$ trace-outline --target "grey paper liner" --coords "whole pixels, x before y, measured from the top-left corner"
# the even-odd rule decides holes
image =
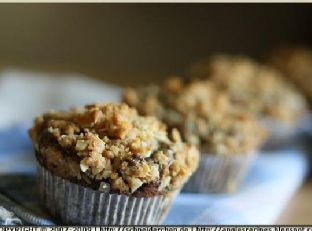
[[[267,129],[268,135],[265,141],[262,146],[262,149],[269,150],[278,148],[286,145],[293,142],[296,137],[297,136],[302,132],[302,128],[301,127],[304,122],[304,118],[292,124],[286,124],[282,122],[275,120],[267,118],[263,118],[260,122],[265,129]]]
[[[256,154],[257,153],[252,153],[245,155],[224,155],[206,154],[202,154],[198,169],[184,186],[181,192],[211,193],[230,193],[235,192],[237,188],[245,176],[248,169],[250,165]]]
[[[286,125],[280,122],[268,119],[266,119],[261,121],[261,124],[266,128],[268,132],[268,136],[262,147],[262,148],[267,150],[282,146],[293,139],[296,135],[298,132],[296,125]]]
[[[42,203],[51,215],[59,219],[63,224],[84,225],[156,225],[161,224],[167,213],[175,196],[178,192],[172,193],[166,196],[142,197],[138,197],[101,192],[71,182],[60,177],[56,176],[39,164],[37,166],[39,181],[39,185]]]

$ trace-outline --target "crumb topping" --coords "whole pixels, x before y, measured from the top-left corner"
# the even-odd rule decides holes
[[[65,112],[59,111],[52,111],[37,117],[29,133],[37,153],[38,161],[54,173],[64,178],[80,182],[87,186],[97,188],[101,191],[148,196],[165,193],[180,188],[183,184],[196,169],[199,159],[198,150],[193,146],[182,142],[178,131],[174,129],[168,134],[166,126],[155,118],[139,116],[136,110],[124,104],[115,104],[98,104],[88,105],[83,109],[74,109]]]
[[[145,115],[154,115],[168,124],[169,126],[178,128],[186,141],[196,145],[204,152],[219,154],[244,154],[255,150],[264,138],[264,131],[256,121],[245,113],[234,111],[226,92],[218,90],[213,82],[209,80],[197,80],[187,83],[178,77],[173,77],[162,85],[154,85],[133,89],[125,89],[123,98],[126,103],[137,108],[139,112]]]
[[[278,69],[303,92],[309,101],[312,102],[312,50],[305,48],[297,47],[292,48],[286,48],[278,50],[274,52],[271,58],[271,64]]]
[[[288,83],[278,71],[267,66],[261,65],[246,57],[234,56],[216,56],[208,60],[197,63],[192,68],[192,76],[196,77],[209,79],[214,82],[219,89],[226,91],[233,105],[241,110],[246,110],[259,118],[266,117],[272,118],[287,123],[293,123],[300,117],[305,109],[306,105],[304,98],[301,95],[292,85]]]

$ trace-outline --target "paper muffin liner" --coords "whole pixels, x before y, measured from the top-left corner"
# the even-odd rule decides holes
[[[256,155],[255,151],[254,153],[239,155],[226,155],[206,154],[202,154],[198,169],[197,170],[185,185],[182,192],[209,193],[231,193],[235,192],[237,188],[245,176],[247,171]]]
[[[290,123],[284,123],[280,121],[269,118],[263,118],[259,121],[262,125],[268,132],[268,136],[266,140],[262,146],[262,149],[268,150],[277,149],[283,147],[292,145],[297,142],[300,137],[311,130],[311,120],[312,116],[311,112],[304,112],[297,120]]]
[[[263,143],[262,148],[267,150],[274,149],[278,148],[290,142],[298,135],[300,131],[299,126],[299,121],[298,123],[290,124],[286,124],[282,122],[275,120],[267,118],[266,119],[262,119],[260,122],[264,128],[266,128],[268,132],[268,136],[265,142]]]
[[[51,215],[59,219],[63,224],[84,225],[156,225],[161,224],[166,215],[177,192],[165,196],[139,197],[102,192],[73,183],[60,177],[54,175],[44,167],[39,164],[37,166],[39,181],[39,185],[42,203]]]

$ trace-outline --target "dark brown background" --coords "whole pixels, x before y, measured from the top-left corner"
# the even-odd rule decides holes
[[[81,72],[116,83],[133,85],[153,81],[161,81],[166,75],[174,73],[182,73],[190,62],[204,57],[215,52],[245,53],[257,57],[261,57],[270,49],[282,43],[304,43],[309,44],[312,40],[312,4],[307,4],[0,4],[0,62],[4,65],[11,65],[49,70]]]

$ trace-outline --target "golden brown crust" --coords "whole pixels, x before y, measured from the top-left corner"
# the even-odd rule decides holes
[[[189,142],[199,146],[202,151],[217,154],[246,154],[255,150],[262,141],[264,137],[264,131],[254,119],[244,113],[234,111],[226,93],[217,89],[214,83],[208,80],[197,80],[187,83],[176,77],[170,79],[161,86],[154,85],[152,86],[134,89],[126,89],[124,92],[124,101],[130,105],[136,107],[143,115],[155,115],[172,127],[177,127],[183,135],[183,138]]]
[[[95,104],[86,106],[81,110],[72,110],[65,112],[50,112],[38,117],[29,132],[35,148],[39,162],[55,174],[60,176],[101,190],[125,194],[131,194],[143,196],[151,196],[179,189],[197,167],[199,156],[196,148],[182,142],[177,131],[173,130],[168,136],[166,126],[153,117],[146,117],[138,116],[136,110],[124,104]]]
[[[260,118],[271,118],[286,123],[295,123],[305,110],[306,106],[306,102],[302,96],[292,85],[288,83],[278,71],[269,67],[261,65],[246,57],[234,56],[224,56],[216,56],[206,61],[200,62],[194,65],[192,69],[192,76],[209,79],[214,82],[219,89],[223,91],[226,91],[231,101],[235,107],[248,112]]]
[[[277,68],[291,81],[305,94],[310,103],[312,103],[312,50],[307,48],[299,47],[292,47],[294,48],[288,47],[290,48],[282,48],[275,51],[272,55],[270,59],[270,64]]]

